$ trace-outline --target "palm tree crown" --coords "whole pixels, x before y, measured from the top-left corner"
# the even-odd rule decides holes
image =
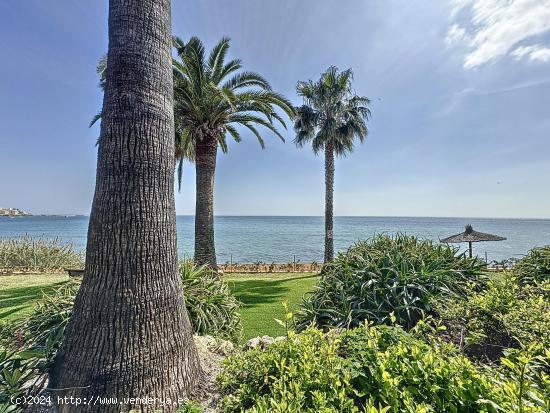
[[[291,118],[294,114],[294,108],[288,100],[272,90],[270,84],[259,74],[247,71],[238,72],[241,68],[241,61],[237,58],[226,63],[226,57],[229,47],[229,38],[223,38],[212,50],[207,59],[203,43],[194,36],[186,43],[175,36],[174,43],[178,58],[173,60],[175,101],[174,110],[179,164],[177,173],[181,183],[181,172],[184,159],[194,161],[194,149],[198,140],[215,138],[222,152],[227,153],[227,143],[226,138],[228,134],[237,142],[241,142],[241,135],[235,126],[240,125],[253,132],[263,149],[264,141],[256,126],[260,125],[268,129],[284,141],[283,137],[274,124],[276,120],[286,129],[285,121],[274,109],[279,108]]]
[[[323,150],[328,143],[332,144],[335,155],[344,156],[353,150],[355,137],[362,143],[367,136],[368,132],[366,122],[371,114],[368,106],[370,102],[368,98],[354,94],[352,86],[353,73],[351,69],[340,72],[335,66],[331,66],[316,83],[312,80],[297,82],[297,93],[304,98],[304,104],[296,109],[297,113],[294,127],[296,132],[296,137],[294,141],[300,147],[311,141],[313,151],[316,155]]]

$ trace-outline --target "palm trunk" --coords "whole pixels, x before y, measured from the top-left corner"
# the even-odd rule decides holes
[[[335,168],[334,157],[334,151],[332,143],[328,143],[325,148],[325,243],[324,262],[327,263],[333,260],[334,254],[333,229],[333,203],[334,181],[334,172]]]
[[[66,404],[58,406],[60,412],[111,412],[128,411],[132,408],[142,411],[160,408],[159,399],[177,400],[191,394],[200,377],[200,367],[192,336],[192,328],[184,305],[181,281],[177,271],[177,253],[174,192],[174,156],[173,93],[171,61],[171,21],[169,0],[111,0],[109,6],[109,43],[107,77],[98,154],[96,185],[88,232],[85,273],[63,341],[50,376],[50,386],[56,402],[58,396],[87,398],[98,397],[117,398],[117,405]],[[132,397],[148,397],[157,398],[153,404],[145,407],[138,402],[127,400]],[[173,412],[177,406],[162,406],[163,412]]]
[[[216,162],[217,150],[217,140],[211,136],[207,136],[196,143],[195,165],[196,163],[196,200],[195,223],[195,262],[200,265],[206,265],[217,271],[217,265],[214,236],[214,186]]]

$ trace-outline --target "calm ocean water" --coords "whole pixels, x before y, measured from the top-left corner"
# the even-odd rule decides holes
[[[427,218],[395,217],[335,217],[335,249],[343,250],[356,241],[370,237],[376,233],[390,233],[401,232],[435,240],[463,231],[464,225],[471,223],[476,230],[508,237],[506,241],[474,244],[474,253],[484,257],[486,252],[489,260],[500,260],[525,254],[532,247],[550,244],[550,220],[519,219]],[[323,217],[218,216],[215,221],[216,245],[219,263],[230,261],[244,263],[260,261],[267,262],[290,262],[295,258],[303,262],[314,261],[321,262],[323,255]],[[59,238],[63,241],[73,243],[77,249],[85,249],[88,216],[65,217],[57,216],[37,216],[33,217],[5,218],[0,216],[0,238],[14,238],[26,234],[38,237]],[[194,216],[178,216],[177,221],[179,253],[181,257],[193,257]],[[467,248],[466,244],[460,244],[461,249]]]

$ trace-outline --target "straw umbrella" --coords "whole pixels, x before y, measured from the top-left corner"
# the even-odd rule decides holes
[[[469,256],[472,257],[472,242],[491,241],[501,241],[507,239],[504,237],[475,231],[470,224],[465,226],[465,231],[462,233],[450,236],[439,241],[446,243],[457,243],[468,242],[469,246]]]

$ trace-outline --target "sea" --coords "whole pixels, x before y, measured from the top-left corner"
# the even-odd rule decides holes
[[[550,244],[550,219],[437,218],[419,217],[342,217],[334,218],[335,251],[343,251],[356,242],[380,233],[393,234],[399,232],[437,241],[448,236],[463,232],[465,224],[471,224],[475,230],[507,237],[506,241],[474,243],[474,254],[492,261],[500,261],[511,258],[522,258],[531,248]],[[320,216],[216,216],[215,221],[216,250],[219,263],[251,263],[321,262],[323,258],[324,236],[324,219]],[[75,249],[84,251],[89,216],[30,216],[12,218],[0,217],[0,238],[17,238],[25,235],[47,238],[56,238],[65,243],[72,243]],[[194,216],[177,216],[178,248],[181,259],[193,257]],[[467,249],[467,244],[458,244],[462,252]]]

